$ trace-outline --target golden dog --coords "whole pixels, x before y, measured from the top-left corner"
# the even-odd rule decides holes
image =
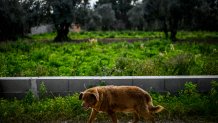
[[[129,112],[134,113],[134,119],[133,123],[137,123],[139,120],[140,116],[151,121],[154,123],[154,118],[153,113],[157,113],[163,110],[164,109],[163,107],[159,105],[157,106],[153,106],[152,99],[148,92],[147,92],[140,88],[135,86],[98,86],[100,87],[95,87],[88,89],[83,92],[80,93],[79,98],[82,102],[83,100],[82,105],[85,109],[92,108],[92,111],[90,116],[88,120],[88,123],[92,123],[94,120],[96,116],[99,111],[106,112],[112,119],[113,123],[117,123],[117,118],[115,114],[117,112]]]

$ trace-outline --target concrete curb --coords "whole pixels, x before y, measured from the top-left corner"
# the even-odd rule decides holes
[[[39,92],[39,87],[43,81],[49,93],[52,93],[52,95],[57,96],[59,95],[62,96],[79,92],[85,90],[86,88],[98,85],[116,85],[120,86],[121,85],[138,86],[146,90],[150,90],[158,92],[165,92],[170,91],[168,92],[174,93],[184,88],[184,84],[187,82],[192,82],[198,84],[199,91],[204,92],[210,90],[211,86],[211,81],[218,81],[218,75],[212,76],[91,76],[59,77],[0,77],[0,97],[7,98],[23,98],[28,90],[31,90],[38,98]]]

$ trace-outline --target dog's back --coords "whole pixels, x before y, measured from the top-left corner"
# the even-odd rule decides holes
[[[101,87],[96,87],[98,91],[99,94],[103,94],[103,98],[104,98],[102,103],[107,103],[103,105],[107,106],[105,108],[110,109],[116,112],[134,112],[137,106],[146,105],[147,105],[149,109],[153,108],[148,106],[153,106],[151,97],[148,93],[140,88],[135,86],[105,86]]]
[[[138,105],[144,105],[145,103],[146,102],[151,101],[151,98],[146,92],[139,88],[134,86],[107,86],[109,87],[105,87],[105,91],[104,95],[107,95],[108,99],[108,105],[113,111],[118,112],[132,112],[136,109],[133,109]]]

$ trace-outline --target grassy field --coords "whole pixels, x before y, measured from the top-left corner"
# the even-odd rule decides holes
[[[0,47],[0,77],[15,76],[111,76],[154,75],[218,75],[218,32],[179,32],[177,36],[179,40],[175,42],[165,39],[163,33],[157,32],[141,32],[125,31],[123,32],[90,32],[72,33],[69,35],[73,40],[69,42],[53,42],[56,33],[34,35],[26,39],[20,39],[14,42],[10,41],[6,42],[1,42]],[[40,98],[36,98],[30,90],[27,94],[25,98],[21,100],[13,99],[12,100],[0,99],[0,122],[60,122],[62,121],[77,122],[86,120],[90,112],[82,110],[81,103],[78,99],[78,94],[71,95],[64,97],[46,97],[46,87],[40,84]],[[200,122],[216,122],[218,119],[218,86],[217,82],[212,82],[212,88],[210,92],[202,94],[197,91],[197,86],[191,83],[187,83],[184,90],[179,91],[176,95],[168,93],[162,94],[151,92],[155,105],[158,104],[162,105],[167,109],[163,112],[156,115],[158,121],[160,122],[177,120],[187,122],[199,121]],[[120,121],[125,122],[130,119],[132,119],[132,115],[128,114],[118,114]],[[98,121],[109,121],[107,115],[103,114],[98,114]],[[111,40],[104,42],[107,39]],[[114,42],[113,39],[118,40]],[[131,39],[131,41],[126,40]]]
[[[75,40],[68,42],[54,42],[51,40],[55,37],[55,33],[36,35],[31,36],[29,39],[20,39],[14,42],[5,42],[0,44],[0,77],[15,76],[122,76],[145,75],[218,75],[218,47],[217,42],[218,32],[179,32],[178,35],[179,42],[171,42],[170,40],[163,38],[163,33],[157,32],[135,32],[125,31],[123,32],[90,32],[72,33],[68,36]],[[100,41],[101,39],[105,40],[109,38],[110,39],[107,43]],[[110,40],[116,40],[119,39],[119,41],[110,43]],[[131,42],[125,41],[132,38]],[[140,39],[140,41],[135,41],[135,39]],[[75,42],[80,41],[80,44]]]
[[[40,98],[35,98],[32,92],[30,91],[27,93],[25,98],[21,100],[14,99],[12,100],[0,99],[0,122],[61,122],[65,121],[74,123],[83,121],[87,120],[91,110],[85,111],[81,106],[81,102],[78,98],[78,94],[71,95],[64,97],[49,97],[45,96],[46,92],[46,87],[40,84]],[[185,89],[178,92],[177,95],[168,93],[162,94],[150,92],[153,99],[155,105],[161,105],[165,107],[164,111],[160,113],[155,115],[157,121],[164,122],[175,121],[189,122],[193,123],[194,122],[198,123],[200,122],[205,123],[210,122],[210,123],[214,122],[215,123],[218,119],[218,83],[214,81],[212,84],[212,89],[208,93],[204,94],[197,92],[197,85],[193,84],[189,82],[185,84]],[[132,120],[132,114],[128,114],[118,113],[118,119],[122,122],[126,122]],[[100,122],[111,120],[105,113],[99,113],[98,116],[97,121],[102,121]]]

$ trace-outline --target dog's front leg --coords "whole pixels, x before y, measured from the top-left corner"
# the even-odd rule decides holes
[[[108,114],[109,115],[111,116],[112,120],[113,123],[117,123],[117,118],[115,112],[111,111],[109,111]]]
[[[93,123],[94,120],[98,112],[99,111],[97,111],[94,109],[93,108],[89,118],[88,123]]]

